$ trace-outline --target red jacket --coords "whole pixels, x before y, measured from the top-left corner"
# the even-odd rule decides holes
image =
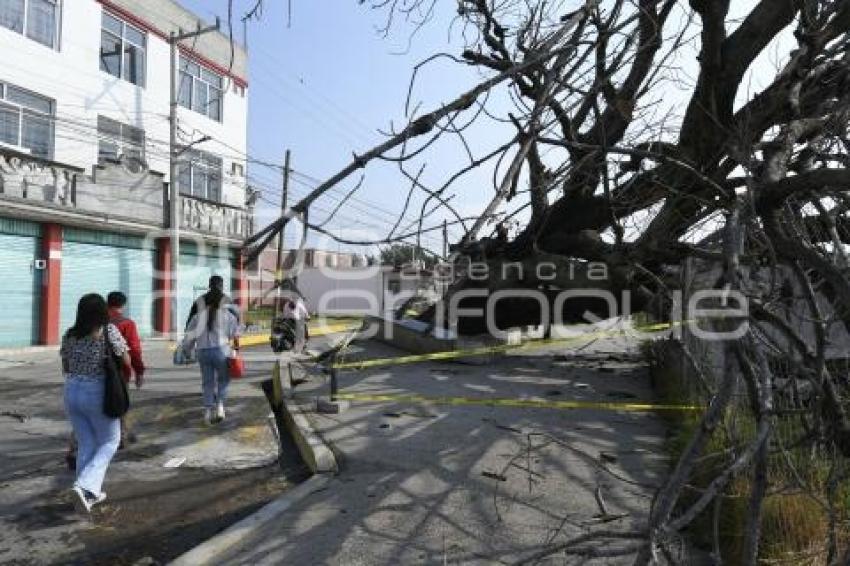
[[[144,374],[145,368],[142,358],[142,352],[141,343],[135,322],[131,319],[127,318],[117,309],[111,308],[109,310],[110,322],[115,325],[128,344],[132,369],[136,376]],[[130,381],[130,368],[124,366],[123,371],[125,381]]]

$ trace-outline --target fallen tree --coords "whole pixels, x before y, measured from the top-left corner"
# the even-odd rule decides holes
[[[410,187],[403,215],[416,192],[422,195],[418,229],[380,242],[411,240],[432,229],[427,219],[440,209],[465,230],[445,260],[454,265],[484,264],[492,277],[476,278],[467,268],[459,269],[443,301],[424,316],[436,321],[457,294],[473,289],[486,291],[469,303],[481,305],[481,297],[505,289],[538,291],[550,301],[563,289],[602,288],[618,297],[629,290],[635,309],[667,304],[678,279],[676,268],[689,256],[713,262],[722,267],[714,287],[742,293],[750,303],[751,332],[728,346],[729,372],[719,380],[703,419],[653,507],[644,542],[636,547],[637,563],[662,560],[676,536],[726,490],[735,476],[753,474],[743,563],[754,564],[759,555],[760,512],[767,488],[766,470],[775,426],[774,387],[764,352],[763,335],[780,333],[791,347],[787,358],[795,360],[794,378],[810,382],[814,398],[795,398],[803,425],[799,443],[832,450],[837,484],[844,480],[843,459],[850,456],[850,427],[846,413],[846,380],[827,364],[828,330],[836,324],[850,331],[850,285],[845,245],[850,241],[850,168],[850,2],[823,0],[759,0],[737,19],[730,16],[731,0],[586,0],[565,14],[565,3],[540,0],[458,0],[456,14],[468,43],[460,54],[437,54],[416,68],[444,59],[481,70],[482,81],[433,111],[421,113],[407,101],[409,122],[376,147],[354,155],[350,163],[249,241],[246,254],[257,254],[293,216],[307,214],[312,203],[347,177],[377,161],[394,163]],[[726,414],[738,382],[746,385],[754,433],[740,442],[723,470],[689,508],[682,509],[682,492]],[[428,187],[410,167],[443,139],[460,140],[468,153],[468,165],[445,173],[445,183]],[[463,218],[451,207],[451,197],[472,170],[491,168],[494,194],[476,218]],[[807,300],[794,316],[814,323],[814,336],[805,336],[780,313],[781,285],[756,280],[754,273],[789,273]],[[421,26],[439,5],[433,0],[360,0],[388,13],[387,29],[400,17]],[[547,322],[534,299],[501,300],[493,316],[501,327]],[[464,132],[483,119],[512,129],[492,150],[474,152]],[[582,299],[562,304],[566,321],[605,307]],[[827,560],[838,562],[843,549],[833,520]],[[593,263],[605,264],[608,276],[602,285],[587,274]],[[486,319],[464,319],[460,331],[480,332]],[[490,102],[495,91],[508,93],[511,107]],[[765,53],[780,52],[781,67],[769,68]],[[536,269],[543,261],[555,266],[554,276]],[[505,228],[510,220],[518,224],[513,234]],[[764,85],[750,91],[752,81]]]

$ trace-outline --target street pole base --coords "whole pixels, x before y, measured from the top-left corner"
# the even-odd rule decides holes
[[[350,407],[350,402],[343,400],[332,400],[328,398],[316,398],[316,409],[318,413],[327,414],[339,414],[347,411]]]

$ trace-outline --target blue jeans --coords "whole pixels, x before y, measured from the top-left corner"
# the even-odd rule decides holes
[[[103,413],[104,395],[104,379],[82,378],[70,374],[65,383],[64,399],[66,412],[72,424],[77,441],[76,477],[75,486],[79,486],[95,495],[100,495],[106,471],[119,445],[120,439],[120,420],[108,417]]]
[[[230,379],[228,371],[227,358],[223,348],[219,347],[197,349],[197,357],[201,372],[202,380],[203,403],[205,408],[211,408],[218,402],[223,403],[226,399]]]

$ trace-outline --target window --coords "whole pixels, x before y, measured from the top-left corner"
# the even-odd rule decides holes
[[[57,42],[58,0],[0,0],[0,25],[30,38],[50,48],[56,48]]]
[[[180,194],[217,202],[221,201],[222,159],[208,153],[196,150],[185,150],[181,156],[181,160],[178,164],[178,177],[177,181]]]
[[[231,162],[231,173],[233,176],[244,177],[244,167],[241,163]]]
[[[53,141],[53,116],[54,104],[52,100],[8,84],[0,83],[0,142],[28,149],[34,156],[48,159],[52,157]]]
[[[102,16],[101,45],[100,52],[100,69],[115,77],[120,78],[139,86],[144,86],[146,55],[146,37],[145,33],[103,11]]]
[[[102,116],[98,116],[99,158],[99,162],[106,160],[117,160],[122,157],[133,159],[140,163],[144,163],[145,135],[143,130]]]
[[[215,73],[186,58],[181,56],[180,61],[180,81],[178,99],[180,105],[220,122],[222,118],[223,82],[222,76]]]

